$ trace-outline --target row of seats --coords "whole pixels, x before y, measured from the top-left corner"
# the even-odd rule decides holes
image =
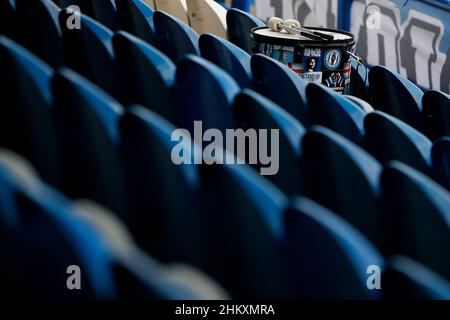
[[[95,297],[146,297],[134,280],[158,298],[203,297],[186,278],[167,272],[158,283],[159,271],[146,277],[137,270],[166,270],[148,256],[166,263],[181,261],[202,270],[223,286],[225,291],[197,271],[189,271],[208,284],[212,297],[261,298],[301,297],[306,298],[378,298],[384,297],[448,298],[450,221],[449,170],[448,97],[439,92],[429,92],[413,101],[432,104],[429,127],[441,133],[434,139],[421,123],[405,123],[398,108],[410,108],[403,102],[417,94],[406,81],[383,67],[373,67],[361,92],[357,76],[353,89],[360,97],[342,97],[316,84],[307,85],[287,67],[265,56],[249,54],[249,26],[263,23],[239,10],[228,10],[228,36],[235,44],[211,34],[200,35],[169,14],[151,9],[142,0],[116,2],[120,30],[113,31],[82,13],[80,30],[68,30],[65,24],[70,13],[44,0],[11,8],[11,20],[21,26],[0,37],[0,90],[2,98],[0,145],[27,158],[36,169],[37,175],[14,167],[23,161],[7,152],[4,159],[0,204],[6,240],[2,244],[17,243],[20,259],[4,252],[10,268],[5,271],[11,280],[25,273],[23,257],[32,266],[34,257],[25,234],[36,233],[35,239],[42,239],[38,249],[57,261],[41,279],[63,287],[66,282],[51,276],[65,272],[64,265],[75,256],[89,271]],[[193,121],[202,119],[204,128],[280,129],[280,172],[267,179],[256,173],[262,164],[252,167],[229,165],[175,166],[170,159],[174,144],[170,137],[175,128],[192,129]],[[29,16],[60,31],[52,44],[60,47],[59,62],[44,53],[43,32],[21,21],[19,11],[26,7]],[[367,266],[376,265],[384,271],[382,292],[367,289]],[[129,261],[109,247],[130,248],[121,230],[128,229],[136,242],[137,256]],[[113,219],[95,204],[83,202],[80,210],[55,189],[72,199],[90,199],[111,210],[121,222]],[[388,91],[374,91],[380,72],[393,77]],[[29,286],[29,295],[39,295],[40,283],[23,282],[16,292],[19,296]],[[104,263],[103,259],[116,261],[132,270],[123,275]],[[33,212],[33,223],[15,228],[16,223]],[[69,294],[61,288],[48,287],[48,295]],[[176,293],[171,292],[172,277],[178,281]],[[22,37],[33,32],[33,44]],[[430,103],[432,94],[440,97],[439,103]],[[80,228],[77,232],[67,228],[68,223]],[[373,101],[381,96],[386,100],[379,105]],[[155,287],[168,294],[154,294]],[[107,248],[96,248],[105,241]],[[39,270],[49,266],[36,264]]]

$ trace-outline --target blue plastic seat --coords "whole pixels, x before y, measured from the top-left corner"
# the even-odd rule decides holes
[[[128,201],[128,225],[138,244],[149,253],[164,262],[187,262],[200,267],[203,262],[203,242],[200,217],[196,199],[196,189],[199,183],[197,168],[192,164],[182,164],[178,166],[172,162],[171,156],[173,148],[177,145],[178,141],[171,141],[172,134],[176,128],[158,115],[142,107],[132,106],[123,117],[120,123],[121,137],[121,150],[124,163]],[[189,153],[186,157],[190,158],[194,155]],[[191,143],[186,140],[185,144]]]
[[[15,8],[14,3],[9,0],[0,0],[0,34],[8,37],[14,39],[17,31],[15,15]]]
[[[286,231],[284,247],[286,247],[289,271],[289,281],[293,284],[294,293],[297,298],[310,299],[377,299],[381,298],[380,290],[370,290],[367,286],[368,272],[369,267],[376,266],[381,272],[384,267],[384,259],[374,246],[359,232],[336,214],[306,198],[294,198],[291,205],[284,218]],[[332,265],[332,273],[328,268]]]
[[[156,45],[155,30],[153,19],[154,10],[144,1],[140,0],[116,0],[117,8],[117,12],[121,27],[121,29],[134,35],[146,42],[152,45]]]
[[[63,182],[61,188],[63,192],[72,198],[84,198],[93,200],[108,208],[124,219],[126,215],[124,181],[119,153],[119,120],[123,112],[123,107],[100,89],[86,79],[68,69],[62,69],[56,75],[52,83],[53,93],[55,100],[54,116],[58,134],[60,157],[63,170]]]
[[[355,227],[379,247],[382,234],[378,204],[378,198],[380,194],[379,178],[382,168],[378,162],[362,149],[338,134],[324,127],[315,126],[306,134],[303,140],[303,154],[302,163],[306,181],[305,195],[337,213]]]
[[[450,137],[445,137],[438,140],[433,144],[432,153],[432,163],[434,176],[436,181],[440,182],[443,186],[450,190]]]
[[[450,282],[423,265],[405,256],[393,256],[388,259],[386,265],[386,269],[383,275],[383,290],[385,299],[390,300],[403,300],[407,299],[418,300],[450,300]]]
[[[160,50],[173,60],[172,61],[176,63],[185,55],[190,54],[199,55],[200,53],[198,45],[199,35],[192,29],[190,27],[174,17],[161,11],[156,11],[153,16],[155,28],[157,42]]]
[[[70,30],[63,27],[63,35],[65,54],[65,65],[81,74],[93,82],[111,95],[117,97],[118,89],[118,82],[112,44],[113,33],[105,27],[83,13],[80,17],[81,29]],[[60,21],[65,21],[70,13],[63,11],[60,16]]]
[[[253,52],[253,41],[250,34],[252,29],[258,27],[262,27],[266,25],[259,19],[244,11],[237,9],[233,8],[227,11],[227,22],[229,38],[231,42],[239,47],[243,50],[250,54],[254,53]]]
[[[399,160],[409,165],[426,174],[430,174],[431,162],[431,152],[432,144],[427,137],[412,127],[394,117],[379,111],[368,114],[365,120],[365,126],[366,132],[365,141],[366,149],[381,162],[384,163],[390,160]]]
[[[430,90],[424,96],[422,101],[423,107],[422,115],[423,121],[423,125],[425,134],[433,141],[442,137],[446,136],[450,136],[450,96],[440,91]]]
[[[5,37],[0,37],[0,94],[2,98],[2,107],[0,111],[0,145],[19,153],[33,163],[40,175],[48,182],[54,185],[58,185],[60,179],[56,138],[50,107],[52,100],[50,82],[53,72],[51,68],[27,50]]]
[[[421,131],[421,123],[422,101],[423,93],[421,89],[402,76],[382,66],[374,66],[369,73],[369,81],[371,100],[373,107],[378,110],[385,112],[405,122],[415,128]]]
[[[173,110],[172,103],[171,89],[175,82],[175,76],[176,68],[170,59],[155,48],[149,45],[143,41],[125,32],[121,31],[116,34],[113,40],[120,80],[121,98],[122,103],[127,104],[140,104],[154,111],[172,122],[175,115]]]
[[[202,57],[210,61],[223,69],[229,73],[242,88],[251,86],[252,80],[250,61],[250,56],[244,51],[229,42],[211,34],[205,34],[200,37],[199,44]]]
[[[51,66],[55,67],[63,65],[64,59],[62,36],[62,32],[59,23],[58,17],[61,10],[55,3],[50,0],[38,0],[34,1],[24,0],[16,0],[16,14],[18,33],[17,41],[42,59]]]
[[[383,227],[386,238],[387,253],[406,255],[425,265],[444,277],[450,280],[450,251],[446,249],[450,239],[450,195],[448,191],[418,171],[400,162],[394,161],[386,166],[381,176],[383,211]]]
[[[83,14],[85,14],[110,29],[115,30],[119,29],[119,25],[116,12],[116,0],[56,0],[57,4],[63,9],[73,5],[78,6]]]
[[[278,148],[279,160],[279,171],[274,175],[267,176],[272,182],[288,195],[301,194],[303,190],[303,182],[300,161],[301,151],[301,140],[306,132],[305,128],[296,119],[281,108],[266,98],[251,90],[246,89],[237,95],[233,104],[233,112],[237,127],[246,130],[252,129],[257,130],[268,130],[268,138],[270,140],[271,130],[279,130],[279,144]],[[254,168],[258,170],[265,166],[259,163]]]
[[[328,128],[340,134],[355,143],[361,146],[363,145],[364,129],[364,119],[366,114],[363,110],[350,100],[336,93],[322,85],[311,83],[306,87],[306,95],[308,103],[308,117],[310,125],[320,125]]]
[[[308,124],[307,116],[306,89],[306,82],[285,65],[273,59],[261,54],[252,55],[251,64],[252,72],[254,79],[254,86],[259,93],[273,101],[279,105],[291,114],[304,125]]]
[[[363,66],[358,64],[354,59],[352,59],[351,66],[351,78],[349,94],[357,97],[365,101],[370,101],[368,81],[368,75],[369,71]]]
[[[178,63],[176,75],[176,95],[177,101],[176,112],[178,119],[176,124],[188,130],[193,133],[194,121],[202,121],[203,131],[212,128],[218,129],[225,133],[226,129],[233,129],[235,126],[233,118],[231,106],[236,95],[240,89],[237,83],[226,72],[204,59],[190,54]]]

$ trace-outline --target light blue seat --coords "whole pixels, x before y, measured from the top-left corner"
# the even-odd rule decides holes
[[[292,115],[304,125],[308,124],[307,114],[306,91],[306,82],[285,65],[271,58],[261,54],[252,55],[251,64],[252,72],[254,79],[254,87],[259,93],[273,101],[279,105]]]
[[[436,180],[449,190],[450,190],[450,137],[445,137],[438,140],[433,144],[432,151],[432,163],[434,176]]]
[[[450,96],[440,91],[432,90],[426,92],[423,98],[422,102],[423,106],[422,117],[423,121],[424,133],[433,141],[442,137],[446,136],[450,136]]]
[[[234,8],[227,11],[227,21],[228,31],[229,37],[231,42],[245,51],[250,54],[254,53],[253,52],[253,42],[250,34],[252,29],[258,27],[262,27],[266,25],[259,19],[244,11]]]
[[[141,0],[119,0],[116,1],[119,20],[122,30],[126,31],[136,36],[146,42],[152,45],[156,45],[157,43],[155,35],[155,28],[153,18],[154,10],[143,1]]]
[[[242,88],[251,86],[252,80],[250,61],[251,56],[238,47],[227,41],[212,34],[205,34],[200,37],[199,44],[202,57],[210,61],[226,71],[231,75]]]

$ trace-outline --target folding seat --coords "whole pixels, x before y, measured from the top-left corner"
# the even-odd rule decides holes
[[[194,121],[202,121],[202,125],[204,130],[212,128],[220,130],[223,134],[228,129],[234,129],[235,126],[233,118],[231,106],[236,95],[240,89],[237,83],[224,71],[206,60],[196,56],[190,55],[180,61],[177,66],[176,79],[176,97],[177,101],[176,110],[178,120],[176,124],[188,130],[193,133]]]
[[[203,220],[205,225],[208,266],[205,271],[222,284],[233,298],[268,299],[272,298],[281,299],[289,296],[289,285],[281,249],[281,242],[284,236],[283,213],[287,205],[287,199],[281,192],[268,181],[246,165],[204,165],[200,167],[201,187],[201,202],[203,206]]]
[[[334,211],[349,222],[373,242],[378,247],[381,243],[381,237],[380,218],[378,204],[378,198],[380,194],[379,177],[382,167],[374,158],[356,145],[338,134],[324,127],[316,126],[311,128],[302,140],[303,150],[302,164],[305,175],[305,195],[313,200]]]
[[[438,140],[433,144],[432,153],[432,163],[434,176],[436,181],[440,182],[443,186],[450,190],[450,137],[445,137]]]
[[[3,35],[13,39],[15,38],[17,27],[16,29],[15,8],[14,3],[9,0],[0,0],[0,35]]]
[[[250,54],[254,53],[253,52],[253,41],[251,37],[251,29],[258,27],[264,27],[265,25],[262,21],[248,13],[238,9],[233,8],[228,10],[226,19],[227,19],[228,34],[231,42]]]
[[[172,160],[172,150],[178,145],[178,141],[172,141],[172,135],[176,128],[165,120],[154,113],[141,107],[132,106],[123,117],[120,123],[121,137],[121,148],[125,171],[128,200],[128,225],[139,246],[152,255],[164,262],[185,262],[199,267],[204,263],[203,244],[201,222],[196,199],[196,189],[198,185],[198,175],[196,167],[187,163],[177,166]],[[191,153],[187,147],[185,157],[192,157]]]
[[[169,57],[176,63],[181,58],[185,55],[190,54],[199,55],[199,50],[198,46],[199,36],[195,31],[178,19],[160,11],[156,11],[154,15],[154,19],[156,39],[158,43],[159,49]]]
[[[34,1],[24,0],[16,0],[16,14],[18,33],[17,40],[25,47],[31,51],[53,67],[62,66],[64,59],[62,37],[62,32],[59,23],[58,18],[60,11],[59,7],[54,4],[51,0],[38,0]]]
[[[375,109],[385,112],[400,119],[416,129],[421,130],[421,123],[422,101],[423,93],[421,89],[402,76],[382,66],[374,66],[369,73],[369,87],[372,105]]]
[[[163,11],[177,18],[184,23],[188,25],[189,25],[188,13],[188,9],[187,5],[186,0],[154,0],[155,4],[155,8],[160,11]]]
[[[57,0],[59,6],[63,9],[74,5],[79,7],[82,14],[84,14],[94,19],[108,28],[115,31],[119,29],[119,26],[116,11],[116,0]],[[60,26],[64,28],[63,24]]]
[[[169,120],[174,120],[174,111],[172,105],[171,89],[175,81],[175,76],[176,68],[170,59],[158,50],[139,39],[125,32],[122,31],[115,34],[113,42],[120,79],[121,101],[125,104],[140,104],[154,111]]]
[[[117,97],[118,89],[116,66],[114,60],[114,54],[112,46],[112,39],[113,33],[105,27],[83,13],[80,17],[80,29],[69,30],[63,27],[63,36],[65,56],[65,65],[81,74],[93,82],[111,95]],[[65,21],[70,14],[63,10],[60,16],[60,21]]]
[[[213,0],[186,0],[187,3],[188,15],[191,27],[199,34],[201,35],[205,33],[211,33],[221,38],[226,40],[228,39],[227,30],[227,22],[226,20],[227,10],[222,6]]]
[[[369,70],[363,66],[359,64],[352,58],[351,67],[351,73],[350,78],[351,76],[350,89],[349,94],[357,97],[365,101],[370,101],[369,89],[368,82],[368,76]]]
[[[450,252],[447,247],[450,240],[450,195],[448,191],[418,171],[398,161],[392,161],[386,165],[381,178],[383,211],[383,226],[386,243],[387,253],[407,255],[445,277],[450,280]]]
[[[365,113],[369,113],[374,111],[374,109],[369,103],[362,99],[351,95],[346,95],[345,97],[350,100],[361,108]]]
[[[430,90],[424,96],[422,101],[423,107],[422,115],[423,121],[424,133],[433,141],[440,138],[444,136],[450,136],[450,96],[440,91]]]
[[[119,120],[123,112],[123,107],[100,89],[86,79],[68,69],[60,69],[52,81],[53,96],[55,100],[54,115],[56,124],[63,171],[63,180],[61,190],[72,198],[88,198],[100,203],[114,212],[125,220],[125,198],[124,181],[119,153]]]
[[[202,57],[210,61],[228,72],[242,88],[246,87],[250,87],[252,83],[252,79],[250,61],[251,57],[247,53],[231,43],[216,36],[211,34],[205,34],[200,37],[199,44]]]
[[[405,256],[393,256],[388,259],[386,263],[386,268],[383,275],[383,290],[385,299],[391,300],[395,299],[400,300],[410,299],[417,300],[450,300],[450,282],[423,265]]]
[[[246,130],[253,129],[257,131],[262,130],[268,130],[268,135],[273,130],[279,130],[279,144],[278,149],[279,159],[278,172],[274,175],[267,177],[285,193],[289,195],[301,194],[303,190],[303,182],[300,162],[301,150],[301,140],[306,132],[305,128],[296,119],[274,103],[253,91],[246,89],[237,95],[233,104],[233,112],[237,127]],[[260,163],[254,167],[258,170],[265,166]]]
[[[426,174],[430,174],[431,162],[431,153],[432,143],[421,133],[400,120],[382,112],[377,111],[367,115],[365,119],[365,131],[366,129],[365,141],[366,149],[381,162],[384,163],[390,160],[399,160],[421,171]]]
[[[381,299],[381,290],[370,290],[368,286],[370,273],[375,270],[381,273],[384,267],[384,259],[372,244],[359,232],[339,216],[307,198],[292,198],[290,209],[285,212],[284,221],[286,232],[284,244],[289,270],[289,281],[293,284],[294,293],[297,298],[310,299]]]
[[[363,110],[350,100],[336,93],[322,85],[311,83],[306,87],[306,98],[308,102],[308,117],[310,125],[320,125],[328,128],[340,134],[356,144],[362,146],[364,134],[364,119],[366,114]]]
[[[155,28],[153,20],[154,9],[148,5],[148,2],[141,0],[117,0],[117,14],[122,30],[126,31],[136,36],[146,42],[152,45],[157,45],[157,41],[155,37]]]
[[[52,96],[50,88],[50,81],[53,71],[50,67],[28,51],[7,38],[0,36],[0,94],[2,98],[2,107],[0,111],[0,146],[10,149],[22,155],[32,162],[41,176],[46,181],[53,185],[58,185],[60,178],[60,174],[55,130],[53,124],[50,106],[52,102]]]
[[[269,57],[259,54],[257,54],[251,57],[251,67],[254,80],[254,84],[256,91],[278,104],[296,118],[305,126],[308,122],[307,118],[306,87],[306,82],[285,65]]]

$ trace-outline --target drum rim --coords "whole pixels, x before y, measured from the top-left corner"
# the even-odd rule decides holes
[[[343,40],[323,41],[309,40],[305,41],[285,38],[280,38],[270,37],[263,35],[257,34],[256,31],[264,29],[268,29],[267,25],[262,27],[256,27],[251,29],[251,36],[255,42],[266,43],[274,45],[286,46],[295,47],[299,46],[302,47],[325,47],[348,46],[352,46],[356,44],[354,35],[348,32],[335,29],[326,28],[304,27],[304,28],[316,31],[326,31],[338,33],[350,36],[352,39]]]

